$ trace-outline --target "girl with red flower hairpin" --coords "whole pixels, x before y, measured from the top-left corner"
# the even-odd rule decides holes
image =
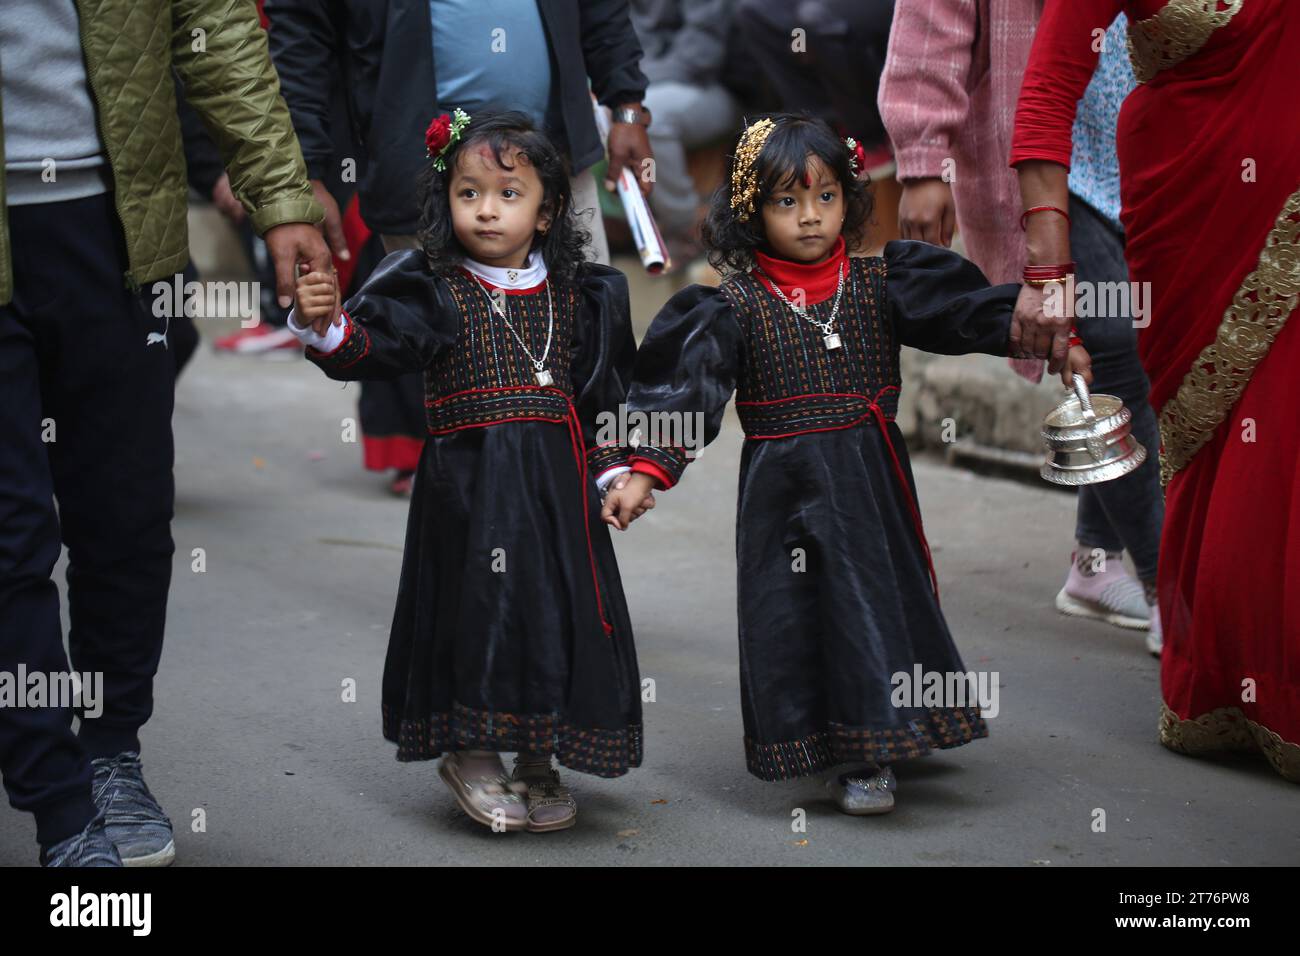
[[[403,762],[443,757],[438,772],[468,816],[496,830],[556,831],[574,825],[577,805],[550,762],[607,778],[621,775],[642,762],[640,683],[628,613],[599,499],[610,483],[627,481],[626,453],[617,445],[596,443],[598,421],[623,403],[635,354],[626,278],[615,269],[584,261],[585,233],[573,214],[569,178],[555,146],[520,112],[468,115],[460,111],[434,119],[425,136],[431,161],[422,176],[422,247],[389,255],[340,313],[332,275],[303,275],[290,325],[309,346],[308,357],[334,380],[386,378],[417,370],[424,372],[428,434],[413,489],[405,553],[383,678],[383,732]],[[516,752],[514,774],[507,776],[499,752]],[[646,495],[634,511],[654,506]]]
[[[967,676],[939,606],[937,585],[903,438],[893,420],[898,401],[901,344],[942,353],[1006,353],[1018,285],[991,287],[978,268],[946,249],[919,242],[889,242],[880,257],[849,257],[846,248],[860,245],[871,210],[858,144],[840,140],[825,122],[805,115],[776,114],[747,125],[732,157],[730,181],[716,192],[702,233],[713,264],[728,275],[719,288],[690,286],[673,297],[655,318],[640,346],[627,402],[629,415],[704,414],[704,443],[714,440],[732,393],[744,434],[737,516],[738,602],[744,745],[749,772],[769,782],[832,771],[826,784],[839,809],[852,815],[891,811],[896,783],[890,764],[987,736],[975,684]],[[675,486],[694,451],[661,443],[638,444],[631,454],[632,479],[606,498],[605,512],[621,521],[632,520],[649,489]],[[1074,367],[1086,374],[1087,355],[1081,348],[1070,352]],[[933,675],[954,694],[933,694]]]

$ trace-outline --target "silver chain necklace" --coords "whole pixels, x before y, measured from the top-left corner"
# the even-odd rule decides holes
[[[502,302],[498,302],[492,295],[479,277],[471,274],[487,299],[491,310],[501,317],[533,366],[535,382],[541,386],[549,386],[553,384],[552,373],[544,366],[551,346],[554,322],[552,297],[548,278],[545,282],[548,308],[548,328],[546,345],[540,359],[536,358],[510,322],[507,307],[503,304],[506,296],[505,290],[500,290]]]
[[[807,320],[821,331],[825,348],[831,350],[840,348],[842,344],[840,335],[834,331],[834,325],[838,315],[844,289],[846,270],[845,265],[841,264],[834,302],[828,319],[824,322],[819,321],[807,310],[798,306],[785,295],[774,278],[767,276],[776,295],[782,301],[798,316]]]

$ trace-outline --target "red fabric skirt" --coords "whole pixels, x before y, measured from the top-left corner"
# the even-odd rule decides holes
[[[417,469],[425,439],[402,435],[382,436],[363,435],[364,467],[369,470],[380,471],[392,469],[411,473]]]
[[[1185,752],[1259,748],[1287,778],[1300,781],[1300,434],[1295,424],[1300,396],[1300,317],[1286,323],[1209,440],[1169,481],[1158,580],[1159,599],[1164,631],[1162,743]],[[1158,413],[1174,399],[1204,348],[1212,343],[1246,278],[1260,269],[1262,250],[1289,198],[1300,189],[1300,123],[1291,100],[1300,41],[1300,3],[1249,3],[1199,51],[1135,90],[1122,108],[1118,144],[1131,280],[1151,283],[1152,321],[1140,334],[1139,349],[1152,383],[1151,403]],[[1300,283],[1300,261],[1294,248],[1283,253],[1283,271]],[[1282,229],[1288,244],[1300,243],[1300,221]]]

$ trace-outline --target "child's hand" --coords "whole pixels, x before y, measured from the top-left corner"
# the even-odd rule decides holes
[[[1065,366],[1061,372],[1061,379],[1068,389],[1073,389],[1073,374],[1081,374],[1090,389],[1093,379],[1091,369],[1091,359],[1089,354],[1082,345],[1076,345],[1068,350]]]
[[[316,271],[300,275],[297,281],[296,294],[297,304],[296,308],[298,324],[303,327],[309,326],[319,335],[324,335],[335,318],[339,304],[339,297],[336,274]]]
[[[651,492],[654,486],[655,479],[643,473],[637,472],[620,474],[611,484],[604,501],[601,514],[602,520],[619,530],[625,530],[631,522],[655,506],[655,500]]]

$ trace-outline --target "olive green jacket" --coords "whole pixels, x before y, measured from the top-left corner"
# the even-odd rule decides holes
[[[90,90],[113,179],[115,204],[129,253],[124,282],[131,289],[182,271],[188,261],[186,168],[170,69],[174,67],[184,84],[187,99],[206,123],[225,160],[232,190],[248,211],[259,234],[285,222],[320,222],[324,212],[313,198],[302,156],[268,51],[254,0],[76,0]],[[2,166],[0,162],[0,306],[12,300],[14,284]],[[3,157],[3,106],[0,102],[0,153]]]

